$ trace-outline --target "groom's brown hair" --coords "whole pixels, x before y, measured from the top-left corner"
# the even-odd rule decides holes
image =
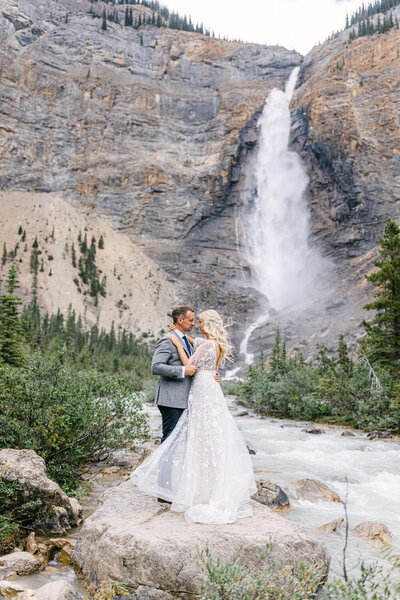
[[[194,311],[190,306],[186,305],[182,305],[177,307],[172,310],[172,318],[174,323],[176,323],[179,317],[184,318],[185,318],[186,315],[188,311],[194,312]]]

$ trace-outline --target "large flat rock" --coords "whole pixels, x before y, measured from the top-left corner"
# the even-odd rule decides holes
[[[330,559],[326,549],[313,535],[298,524],[289,521],[257,502],[253,502],[253,517],[238,520],[234,524],[220,525],[188,524],[181,513],[172,512],[152,498],[139,491],[130,479],[106,493],[103,504],[85,521],[73,553],[73,560],[93,587],[97,587],[101,581],[109,578],[123,582],[136,591],[137,596],[144,600],[180,598],[186,600],[195,599],[203,579],[198,566],[199,560],[198,551],[208,546],[213,556],[227,562],[231,560],[233,553],[241,548],[241,562],[250,566],[255,559],[253,550],[257,547],[262,547],[272,537],[276,542],[271,557],[275,561],[283,561],[287,564],[309,561],[322,562],[328,566]]]

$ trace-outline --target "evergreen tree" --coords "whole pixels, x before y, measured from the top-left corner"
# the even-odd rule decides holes
[[[71,250],[71,254],[72,264],[75,269],[76,267],[76,253],[74,245],[74,243],[72,243]]]
[[[6,263],[7,259],[7,251],[6,244],[4,241],[3,248],[2,261],[2,265],[4,265]]]
[[[99,239],[98,246],[99,249],[104,249],[104,239],[102,234]]]
[[[107,30],[107,23],[106,10],[104,9],[103,13],[102,24],[101,29],[103,30]]]
[[[279,326],[276,331],[275,338],[271,353],[270,361],[269,365],[271,374],[274,377],[279,374],[282,373],[286,370],[287,359],[286,344],[285,340],[282,340],[280,331]]]
[[[377,312],[371,322],[363,321],[367,332],[366,345],[371,360],[391,371],[396,378],[400,377],[399,369],[400,363],[400,229],[393,220],[389,218],[386,224],[383,236],[380,239],[380,258],[372,263],[379,269],[370,275],[366,276],[367,280],[375,286],[376,291],[374,296],[375,300],[365,306],[365,310],[373,310]]]
[[[18,285],[17,273],[14,265],[11,265],[8,273],[8,277],[6,287],[6,294],[0,296],[0,357],[1,361],[12,366],[20,366],[24,363],[25,357],[23,332],[18,307],[21,303],[20,299],[13,294]]]

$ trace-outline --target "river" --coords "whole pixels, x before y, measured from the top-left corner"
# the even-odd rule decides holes
[[[354,430],[354,437],[342,437],[343,427],[320,425],[325,433],[317,435],[303,432],[306,423],[256,416],[249,411],[250,415],[236,418],[245,439],[256,451],[253,461],[257,476],[268,479],[283,488],[289,495],[291,507],[284,517],[296,521],[308,528],[314,528],[344,516],[343,505],[335,502],[312,502],[296,499],[295,482],[300,479],[315,479],[326,484],[344,500],[348,491],[347,506],[350,530],[363,521],[377,521],[385,523],[391,532],[393,545],[399,552],[400,548],[400,445],[397,441],[379,440],[368,440],[364,432]],[[359,565],[360,559],[368,561],[382,560],[382,553],[368,541],[350,535],[347,556],[348,567]],[[330,551],[332,557],[331,576],[342,573],[342,553],[344,541],[344,526],[338,531],[320,538]],[[355,574],[360,570],[356,568],[349,575]]]

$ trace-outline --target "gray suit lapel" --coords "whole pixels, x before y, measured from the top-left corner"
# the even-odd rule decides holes
[[[190,356],[187,350],[185,342],[182,340],[178,334],[177,335],[173,329],[171,333],[176,337],[177,337],[183,348],[188,357],[189,359],[190,357]]]

